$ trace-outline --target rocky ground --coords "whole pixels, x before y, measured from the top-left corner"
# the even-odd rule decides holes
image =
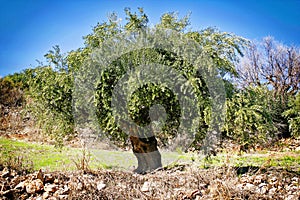
[[[55,172],[37,171],[31,174],[27,171],[4,167],[0,165],[0,199],[29,199],[53,199],[150,199],[225,199],[274,199],[296,200],[300,199],[300,178],[299,169],[294,172],[279,168],[252,168],[244,167],[240,168],[224,167],[201,169],[193,165],[178,165],[143,175],[139,175],[124,171],[110,170],[88,171],[63,171]],[[18,112],[10,112],[1,119],[0,134],[4,137],[13,139],[29,141],[48,142],[33,127],[30,121],[23,120]],[[300,140],[291,140],[287,139],[273,144],[268,149],[276,148],[273,151],[297,151],[300,145]],[[231,151],[236,148],[230,144],[223,145]],[[78,142],[74,141],[65,145],[74,146],[78,146]]]
[[[71,172],[49,172],[38,171],[34,173],[28,173],[6,168],[2,168],[0,172],[0,199],[53,199],[154,199],[275,199],[296,200],[300,199],[300,174],[282,169],[238,169],[225,167],[210,169],[200,169],[190,165],[177,165],[172,168],[160,170],[155,172],[144,175],[139,175],[128,172],[109,170],[92,171],[86,172],[81,171]]]

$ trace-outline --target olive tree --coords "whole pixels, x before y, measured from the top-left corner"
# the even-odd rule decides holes
[[[160,22],[154,27],[150,27],[148,17],[140,7],[137,14],[126,7],[125,11],[126,17],[125,22],[121,23],[115,13],[111,14],[107,22],[99,23],[94,27],[91,33],[84,37],[85,46],[70,52],[66,55],[61,54],[58,47],[44,56],[49,60],[49,65],[37,69],[32,80],[32,97],[38,100],[37,108],[43,111],[40,117],[40,124],[44,125],[44,129],[51,132],[60,138],[75,131],[74,122],[86,127],[93,119],[88,117],[90,112],[95,114],[97,123],[93,125],[94,130],[98,126],[102,129],[101,133],[120,146],[125,145],[128,135],[122,126],[122,112],[117,120],[112,105],[121,106],[112,97],[119,94],[113,88],[118,87],[125,90],[126,82],[122,85],[118,83],[131,70],[136,70],[139,65],[150,66],[150,63],[157,63],[157,66],[169,66],[170,72],[164,71],[158,76],[169,75],[176,72],[180,78],[176,79],[178,85],[182,85],[177,89],[184,94],[194,93],[196,97],[198,109],[184,110],[180,105],[181,98],[169,87],[159,82],[151,83],[149,82],[139,86],[129,95],[128,104],[121,111],[128,114],[133,122],[139,126],[146,126],[154,122],[159,124],[161,119],[164,123],[160,131],[153,135],[143,136],[130,133],[130,140],[139,165],[136,171],[140,173],[157,168],[161,166],[161,160],[157,145],[168,146],[171,138],[175,138],[181,135],[177,128],[181,126],[180,118],[188,118],[189,114],[195,112],[199,113],[196,140],[202,140],[209,129],[208,124],[212,120],[213,94],[209,89],[209,83],[199,71],[197,65],[189,61],[193,54],[188,55],[189,51],[194,50],[202,52],[195,57],[206,55],[207,59],[200,59],[198,65],[207,65],[217,74],[213,74],[214,78],[222,79],[226,76],[236,76],[235,64],[242,49],[247,42],[246,40],[233,34],[222,32],[214,28],[209,28],[198,31],[188,31],[189,15],[179,19],[176,13],[167,13],[162,16]],[[142,34],[146,40],[159,44],[164,40],[176,46],[169,45],[169,49],[159,46],[155,48],[147,47],[124,51],[120,56],[114,57],[105,64],[98,62],[102,59],[96,56],[100,49],[112,49],[119,46],[119,42],[134,41]],[[163,30],[161,41],[158,41],[148,33]],[[158,110],[164,110],[167,115],[154,114]],[[94,92],[90,96],[84,93],[89,90]],[[74,89],[82,88],[78,91],[74,97]],[[45,123],[47,119],[53,119],[52,123]],[[84,88],[89,80],[92,84]],[[179,37],[166,37],[173,34]],[[185,56],[181,56],[180,52],[185,52]],[[153,112],[152,107],[158,107]],[[54,123],[57,119],[60,123]],[[111,42],[109,47],[107,41]]]

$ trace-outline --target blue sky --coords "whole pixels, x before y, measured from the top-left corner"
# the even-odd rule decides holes
[[[150,24],[156,24],[163,13],[177,11],[181,17],[191,12],[191,28],[198,30],[211,26],[217,27],[222,31],[231,32],[243,37],[250,39],[260,39],[268,35],[274,36],[276,40],[280,41],[288,45],[292,45],[300,46],[300,0],[263,0],[259,1],[251,0],[246,1],[230,0],[120,0],[8,0],[0,0],[0,77],[17,72],[19,72],[26,68],[38,66],[36,60],[44,61],[43,55],[55,45],[59,45],[64,53],[65,52],[84,46],[82,36],[89,34],[94,26],[99,22],[106,22],[107,15],[114,11],[118,13],[120,17],[124,19],[124,7],[130,7],[132,11],[137,11],[137,7],[143,7],[150,20]]]

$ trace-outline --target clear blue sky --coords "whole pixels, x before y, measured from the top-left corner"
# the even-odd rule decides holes
[[[183,16],[191,11],[191,26],[194,30],[201,29],[211,26],[217,27],[222,31],[231,32],[249,39],[260,39],[268,35],[272,35],[278,40],[288,45],[294,44],[300,47],[300,0],[263,0],[259,1],[251,0],[244,1],[232,0],[122,0],[0,0],[0,76],[4,76],[15,72],[19,72],[28,67],[35,67],[37,64],[36,59],[43,61],[43,55],[55,45],[59,45],[64,53],[65,52],[84,46],[82,36],[89,34],[93,26],[100,22],[105,22],[108,14],[114,11],[118,13],[120,17],[124,19],[124,7],[130,7],[133,11],[137,11],[137,7],[143,7],[150,20],[150,24],[156,24],[162,14],[168,12],[175,11],[179,11],[179,16]]]

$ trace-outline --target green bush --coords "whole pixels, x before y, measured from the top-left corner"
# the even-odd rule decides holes
[[[270,93],[267,88],[261,87],[248,87],[236,93],[231,99],[227,100],[227,111],[226,122],[223,129],[228,137],[236,141],[241,145],[241,149],[245,150],[252,147],[256,144],[260,144],[262,145],[266,142],[273,136],[276,131],[273,121],[272,114],[273,116],[273,107],[275,104]]]
[[[288,107],[289,107],[282,115],[288,119],[289,126],[289,130],[292,136],[298,137],[300,134],[300,95],[299,93],[296,95],[297,96],[290,99]]]
[[[58,145],[62,145],[62,141],[64,137],[68,136],[72,136],[74,132],[74,123],[72,111],[72,79],[71,75],[64,71],[56,71],[49,67],[40,67],[35,69],[34,75],[29,82],[30,87],[29,90],[29,101],[27,106],[28,110],[32,113],[38,126],[44,134],[52,136],[56,141]]]

